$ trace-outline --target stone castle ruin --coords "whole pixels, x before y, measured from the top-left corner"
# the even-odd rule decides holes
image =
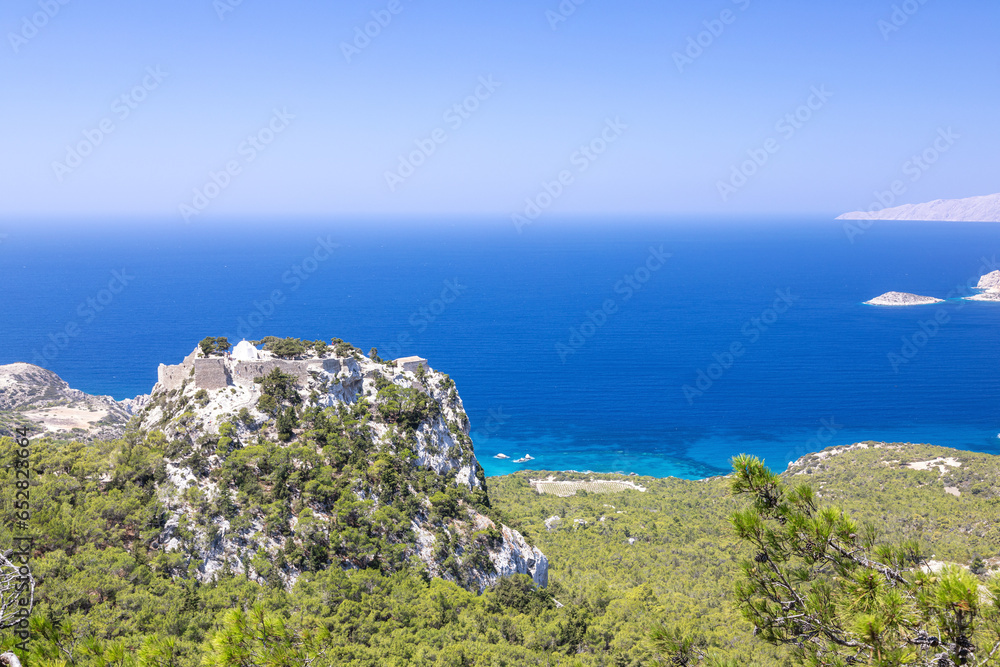
[[[196,389],[217,390],[232,386],[253,387],[255,379],[267,375],[277,368],[283,372],[294,376],[303,383],[309,379],[311,372],[339,373],[343,365],[340,359],[334,358],[311,358],[299,360],[277,359],[271,352],[259,350],[249,342],[244,340],[237,345],[229,355],[205,358],[198,347],[178,365],[159,365],[157,389],[165,391],[180,389],[184,381],[193,378]],[[395,362],[403,370],[415,372],[418,366],[427,364],[427,360],[419,357],[408,357]]]
[[[426,371],[427,367],[427,360],[417,356],[408,357],[397,359],[396,362],[397,366],[401,368],[405,371],[416,372],[419,366],[423,365]]]
[[[164,391],[180,389],[184,381],[193,377],[195,387],[199,389],[216,390],[232,386],[253,387],[255,378],[266,376],[276,368],[295,377],[301,382],[308,380],[311,371],[325,371],[332,374],[338,373],[342,367],[341,361],[335,358],[314,358],[299,360],[286,360],[275,358],[271,352],[258,350],[247,341],[242,341],[229,356],[204,358],[197,348],[178,365],[159,365],[157,388]]]

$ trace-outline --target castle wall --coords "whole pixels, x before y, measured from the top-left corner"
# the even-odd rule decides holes
[[[425,366],[425,370],[427,370],[427,360],[419,357],[411,357],[409,358],[401,359],[397,361],[401,366],[404,371],[414,372],[415,373],[420,365]]]
[[[199,389],[215,390],[234,385],[249,387],[253,386],[255,378],[266,376],[276,368],[295,377],[303,385],[310,377],[310,371],[325,371],[336,375],[343,367],[338,359],[315,359],[291,361],[274,359],[259,361],[235,361],[223,358],[196,358],[179,365],[171,366],[160,364],[158,371],[158,385],[164,392],[180,388],[184,381],[191,377],[191,369],[194,368],[194,386]]]
[[[176,390],[180,388],[184,380],[190,377],[190,372],[191,366],[187,365],[169,365],[160,364],[158,368],[158,383],[164,391]]]
[[[266,376],[276,368],[285,373],[295,376],[299,382],[303,383],[309,379],[309,370],[324,371],[331,373],[338,373],[342,364],[336,359],[310,360],[293,361],[279,360],[253,361],[239,361],[231,364],[233,383],[243,386],[253,386],[255,378]]]
[[[232,379],[223,359],[212,358],[208,359],[194,359],[195,377],[195,386],[200,389],[204,389],[211,390],[224,388],[232,384]]]

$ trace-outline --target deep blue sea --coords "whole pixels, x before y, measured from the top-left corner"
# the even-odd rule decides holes
[[[658,476],[703,477],[726,472],[732,455],[752,452],[777,470],[807,451],[864,440],[912,441],[1000,454],[1000,304],[958,300],[1000,254],[1000,225],[880,222],[850,241],[842,223],[824,219],[727,221],[716,220],[539,222],[517,234],[510,222],[368,223],[252,223],[187,227],[139,221],[113,229],[95,226],[10,226],[0,246],[0,363],[24,361],[45,365],[81,390],[125,399],[151,390],[159,363],[178,363],[204,336],[341,338],[386,357],[419,355],[455,379],[473,426],[477,454],[490,476],[526,467],[492,457],[533,455],[532,468],[635,472]],[[890,290],[953,298],[943,304],[897,309],[865,306],[861,302]]]

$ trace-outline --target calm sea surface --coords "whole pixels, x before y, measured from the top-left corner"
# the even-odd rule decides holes
[[[518,235],[509,222],[394,226],[312,222],[183,227],[137,222],[117,230],[12,226],[0,249],[0,363],[26,361],[44,365],[81,390],[124,398],[150,391],[159,363],[178,363],[204,336],[341,338],[387,357],[419,355],[455,379],[472,422],[477,454],[491,476],[525,467],[493,455],[532,456],[531,468],[634,472],[659,476],[702,477],[725,472],[729,458],[741,452],[756,453],[777,469],[810,450],[864,440],[913,441],[1000,454],[1000,304],[958,300],[1000,254],[1000,225],[880,222],[850,242],[841,222],[802,220],[538,223]],[[864,306],[862,302],[890,289],[948,298],[944,304],[896,309]]]

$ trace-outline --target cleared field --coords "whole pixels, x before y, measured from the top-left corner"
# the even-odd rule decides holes
[[[646,488],[629,481],[593,480],[581,481],[531,480],[532,487],[540,494],[550,494],[562,497],[572,496],[581,490],[591,493],[617,493],[632,490],[645,492]]]

